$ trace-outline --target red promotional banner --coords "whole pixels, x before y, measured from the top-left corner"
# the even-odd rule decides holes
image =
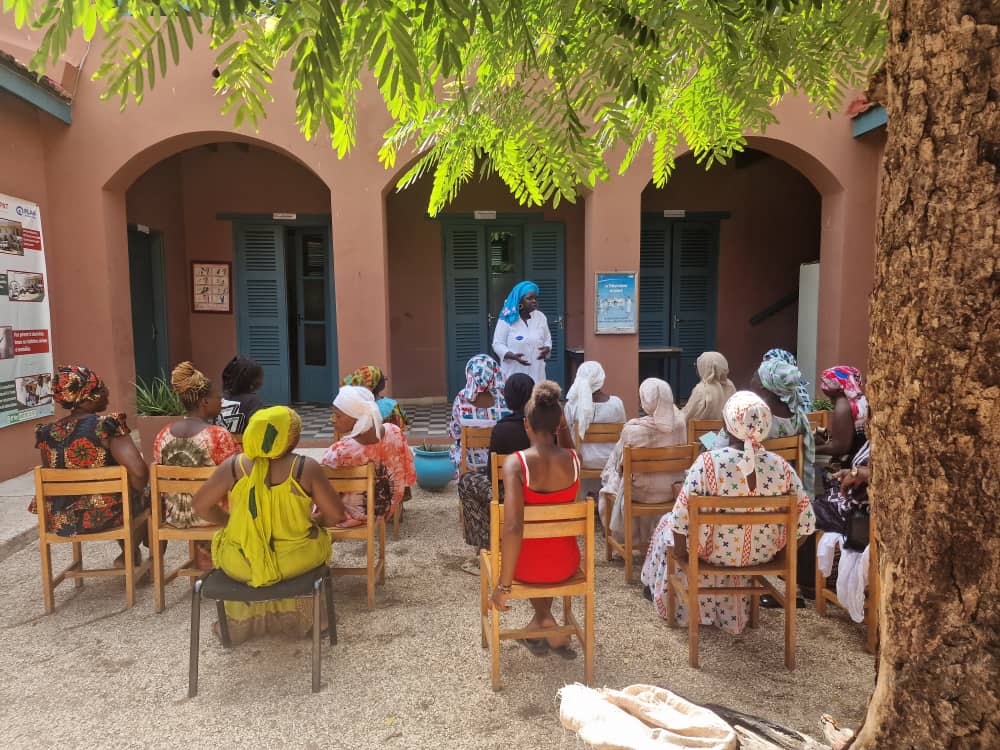
[[[44,329],[37,329],[35,330],[22,330],[14,331],[13,339],[14,341],[14,352],[15,356],[19,355],[34,354],[42,354],[50,351],[49,332]]]
[[[23,247],[25,250],[42,251],[42,238],[40,232],[26,228],[22,228]]]

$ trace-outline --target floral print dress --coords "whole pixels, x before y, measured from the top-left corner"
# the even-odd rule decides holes
[[[693,495],[728,497],[754,495],[763,496],[794,495],[798,497],[797,537],[806,536],[815,531],[815,518],[810,501],[796,473],[784,459],[770,452],[761,450],[756,455],[757,491],[751,492],[745,476],[737,467],[744,453],[736,448],[726,447],[702,453],[690,469],[672,512],[663,516],[653,536],[642,571],[642,582],[650,587],[654,603],[661,618],[667,618],[667,558],[672,552],[674,531],[689,537],[688,496]],[[787,531],[782,524],[701,525],[700,537],[697,541],[699,558],[709,564],[738,567],[770,562],[789,542]],[[704,595],[699,598],[701,624],[713,624],[731,634],[740,634],[750,619],[750,597],[736,595]],[[701,576],[699,585],[721,587],[750,586],[750,577],[735,576]],[[686,627],[688,614],[685,598],[677,597],[676,623]],[[686,584],[685,573],[677,570],[678,577]]]
[[[161,430],[154,441],[153,454],[153,463],[171,466],[192,467],[210,467],[217,466],[231,456],[239,452],[239,447],[228,430],[220,426],[210,425],[191,437],[184,438],[175,436],[171,430],[171,424]],[[190,493],[170,493],[164,497],[165,521],[176,528],[188,528],[194,526],[210,525],[195,514],[192,507],[193,497]]]
[[[106,415],[91,414],[81,417],[68,416],[55,422],[35,427],[36,447],[40,449],[43,468],[70,469],[103,468],[118,465],[107,446],[113,438],[130,436],[124,413],[111,413]],[[120,526],[124,523],[121,493],[109,493],[79,496],[55,496],[48,498],[46,509],[48,530],[62,536],[100,532]],[[132,513],[140,513],[148,503],[148,497],[131,490]],[[29,512],[37,513],[37,497],[29,505]]]

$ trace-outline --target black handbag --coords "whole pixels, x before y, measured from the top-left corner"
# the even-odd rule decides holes
[[[849,512],[847,520],[844,547],[851,550],[861,552],[868,547],[870,540],[870,514],[868,508],[862,507],[856,507]]]

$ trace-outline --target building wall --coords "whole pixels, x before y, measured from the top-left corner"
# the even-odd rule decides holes
[[[0,174],[0,193],[32,201],[39,205],[43,224],[43,239],[47,265],[47,286],[51,309],[54,302],[65,289],[53,284],[52,271],[55,261],[48,227],[56,220],[49,203],[44,169],[46,156],[39,126],[39,118],[45,116],[23,101],[5,93],[0,91]],[[0,429],[0,480],[38,463],[38,453],[33,440],[35,421]],[[59,331],[53,308],[52,343],[53,351],[58,353]],[[56,404],[57,415],[63,410]]]
[[[439,221],[427,218],[426,211],[430,193],[430,181],[424,180],[402,192],[391,192],[386,198],[388,230],[391,347],[393,366],[397,374],[389,389],[394,397],[451,397],[447,392],[445,333],[445,305],[449,303],[443,296],[443,260],[441,226]],[[443,214],[470,214],[476,210],[495,210],[499,213],[542,213],[542,220],[564,223],[566,233],[566,346],[582,346],[583,316],[583,203],[560,205],[558,209],[520,207],[502,182],[495,178],[484,182],[477,181],[469,184]],[[362,363],[341,362],[341,369],[346,371]]]
[[[821,196],[803,175],[779,159],[752,150],[747,156],[760,158],[741,167],[741,158],[707,171],[690,156],[679,159],[675,172],[662,190],[650,185],[642,194],[642,211],[681,209],[692,211],[727,211],[731,217],[720,222],[717,349],[728,358],[733,381],[739,386],[746,385],[765,351],[776,346],[795,352],[797,331],[797,307],[793,305],[753,327],[749,318],[798,288],[799,265],[820,259]]]

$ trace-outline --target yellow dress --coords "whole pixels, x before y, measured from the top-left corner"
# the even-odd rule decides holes
[[[313,522],[310,516],[312,501],[297,481],[304,460],[296,455],[287,479],[258,496],[252,476],[247,474],[242,461],[236,460],[241,475],[229,493],[230,517],[226,526],[215,534],[212,544],[213,563],[232,578],[256,587],[265,586],[305,573],[330,560],[331,542],[327,533]],[[286,599],[277,601],[254,603],[226,602],[225,607],[233,642],[240,642],[254,635],[279,632],[301,636],[312,627],[311,601],[304,599]]]

